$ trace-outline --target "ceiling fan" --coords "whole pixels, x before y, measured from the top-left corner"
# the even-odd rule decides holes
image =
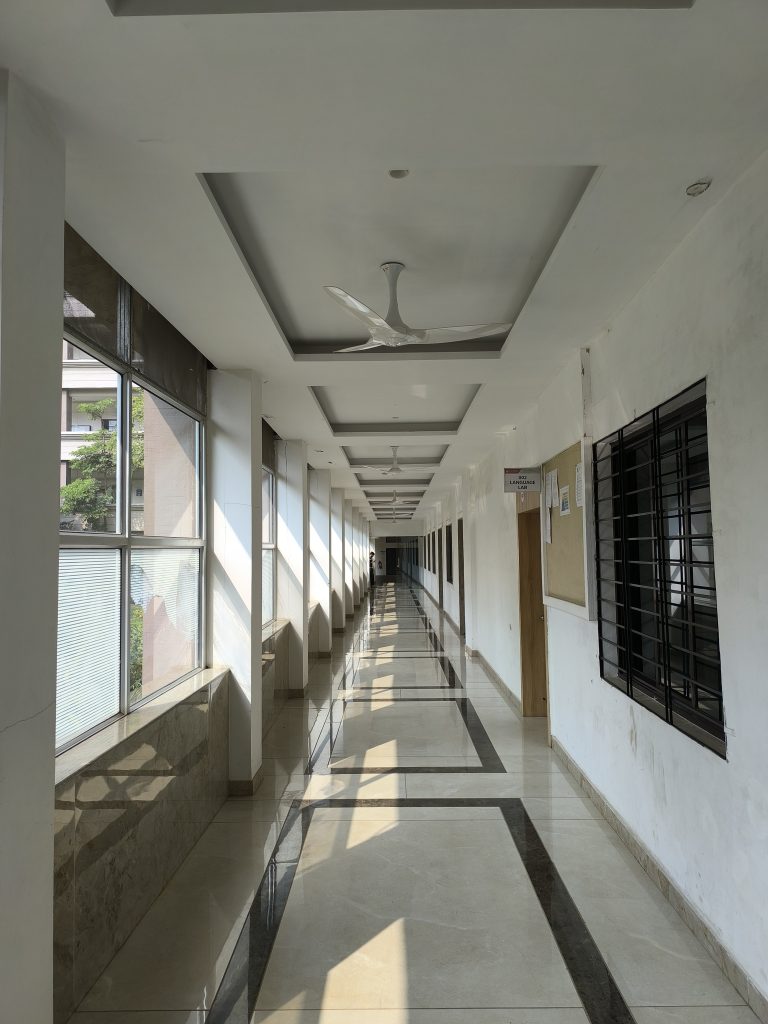
[[[360,470],[375,471],[380,472],[385,476],[403,474],[406,470],[399,464],[397,453],[400,446],[390,446],[392,451],[392,462],[387,468],[380,465],[356,465],[352,467],[354,473]],[[423,463],[411,463],[406,467],[408,472],[416,469],[429,468],[433,470],[436,468],[433,464]]]
[[[388,509],[404,511],[413,510],[419,503],[420,499],[418,496],[406,495],[398,498],[397,490],[393,490],[391,499],[387,496],[377,496],[370,499],[372,506],[383,510]]]
[[[369,333],[369,338],[365,343],[336,350],[345,353],[363,351],[381,347],[395,348],[416,345],[439,345],[481,339],[508,332],[511,328],[511,323],[496,323],[466,326],[455,326],[420,329],[411,328],[402,320],[397,299],[397,283],[400,274],[405,268],[403,263],[391,261],[383,263],[381,267],[387,278],[389,289],[389,305],[387,313],[383,318],[359,300],[337,286],[324,286],[326,291],[353,316],[364,323]]]

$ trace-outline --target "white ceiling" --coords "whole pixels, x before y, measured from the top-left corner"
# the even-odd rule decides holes
[[[380,264],[394,260],[406,264],[399,283],[400,310],[407,324],[419,328],[514,321],[591,177],[594,168],[503,166],[417,168],[407,178],[395,180],[382,168],[309,168],[301,172],[211,175],[206,179],[292,348],[298,343],[366,341],[366,330],[323,291],[323,285],[334,284],[355,295],[381,315],[387,312],[388,291]]]
[[[431,423],[449,424],[448,430],[460,424],[478,391],[479,385],[462,383],[422,384],[410,384],[379,386],[375,369],[363,377],[361,387],[351,389],[348,385],[316,387],[314,393],[326,417],[336,432],[346,432],[344,424],[367,424],[371,429],[376,425],[386,425],[388,430],[400,430],[405,423],[420,426]]]
[[[420,516],[446,493],[463,467],[481,459],[499,431],[508,430],[527,413],[558,366],[604,329],[702,216],[768,146],[768,5],[762,0],[698,0],[690,10],[469,10],[114,18],[102,0],[3,0],[0,10],[0,64],[19,74],[49,106],[67,145],[67,212],[70,223],[219,367],[251,367],[263,373],[265,410],[278,434],[310,441],[310,455],[363,509],[369,507],[343,448],[387,451],[388,444],[448,446],[419,507]],[[318,283],[338,283],[380,310],[385,299],[377,263],[399,257],[410,264],[401,280],[404,313],[438,323],[510,315],[525,301],[501,352],[333,355],[322,351],[294,354],[259,273],[259,256],[273,265],[297,337],[315,341],[350,329],[342,315],[315,293]],[[237,187],[256,189],[234,235],[207,182],[220,174]],[[414,385],[429,389],[429,425],[410,431],[384,415]],[[345,433],[333,430],[311,388],[327,388]],[[447,429],[468,386],[483,385],[455,431]],[[704,175],[714,186],[700,199],[687,199],[684,187]],[[569,218],[586,170],[597,168]],[[386,172],[404,166],[412,174],[397,183]],[[267,192],[284,215],[263,209]],[[511,266],[505,306],[505,266]],[[284,216],[290,202],[300,216]]]

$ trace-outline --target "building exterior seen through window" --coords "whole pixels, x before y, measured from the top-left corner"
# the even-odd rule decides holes
[[[113,366],[66,340],[63,349],[61,410],[60,547],[56,746],[61,749],[202,666],[201,622],[204,543],[201,481],[202,421],[119,367]]]

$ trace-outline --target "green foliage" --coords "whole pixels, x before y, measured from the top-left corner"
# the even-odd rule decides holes
[[[61,488],[61,511],[64,515],[73,516],[79,516],[85,528],[89,530],[95,530],[104,528],[106,524],[106,519],[112,503],[110,496],[103,490],[94,478],[79,478]]]
[[[109,408],[115,405],[115,400],[111,397],[91,402],[78,402],[78,409],[88,415],[91,419],[100,421]]]
[[[85,530],[106,530],[106,518],[116,499],[116,484],[118,472],[118,455],[117,432],[101,428],[92,434],[88,441],[73,452],[70,464],[75,480],[61,488],[61,510],[64,515],[79,517]],[[134,388],[132,392],[131,457],[131,474],[144,468],[144,391]],[[78,403],[78,409],[94,419],[100,420],[105,412],[116,403],[114,397],[96,401]]]
[[[136,699],[141,695],[143,664],[143,610],[140,604],[131,604],[130,613],[129,661],[130,669],[129,689],[131,701]]]

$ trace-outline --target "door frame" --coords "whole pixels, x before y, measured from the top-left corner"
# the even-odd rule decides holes
[[[457,534],[458,588],[459,610],[459,628],[460,636],[466,636],[465,582],[464,575],[464,528],[463,517],[457,518]]]
[[[443,577],[444,567],[443,540],[443,527],[437,528],[437,558],[438,564],[437,568],[438,582],[438,603],[441,610],[443,609],[444,593],[443,589],[444,585]]]

